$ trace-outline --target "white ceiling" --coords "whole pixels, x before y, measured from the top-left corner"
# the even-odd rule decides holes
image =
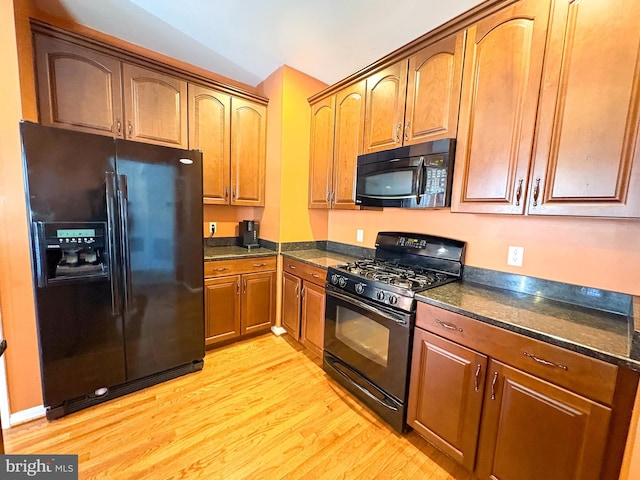
[[[322,0],[314,2],[307,0],[35,0],[39,9],[58,16],[61,8],[78,23],[253,86],[257,85],[284,63],[329,84],[335,83],[485,0]]]

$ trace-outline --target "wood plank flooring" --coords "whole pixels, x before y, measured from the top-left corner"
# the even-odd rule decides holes
[[[283,338],[269,334],[211,351],[207,354],[203,370],[67,416],[56,421],[36,420],[5,431],[6,453],[36,453],[79,454],[80,479],[358,479],[473,480],[473,476],[427,443],[414,432],[401,436],[391,430],[326,376],[316,361],[304,350]]]

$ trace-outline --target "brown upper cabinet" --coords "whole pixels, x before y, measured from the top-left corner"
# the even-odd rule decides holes
[[[444,138],[456,138],[457,124],[460,99],[465,36],[466,32],[461,31],[429,45],[412,55],[366,78],[366,100],[365,153]]]
[[[231,147],[230,120],[231,96],[212,89],[189,83],[188,88],[189,134],[189,147],[202,150],[203,156],[203,195],[205,203],[228,205],[230,197],[230,159]]]
[[[640,217],[640,82],[640,30],[637,25],[640,14],[640,2],[633,0],[617,1],[614,8],[604,1],[587,0],[578,2],[556,2],[545,61],[545,70],[539,110],[537,139],[529,191],[528,214]]]
[[[121,64],[119,60],[83,47],[44,35],[35,35],[35,42],[38,100],[41,124],[123,138],[123,109],[121,83]]]
[[[407,145],[446,138],[455,138],[457,133],[464,50],[466,31],[460,31],[426,47],[410,57],[408,62],[408,76],[403,144]]]
[[[330,197],[332,189],[333,156],[334,142],[335,108],[335,95],[322,99],[311,105],[311,128],[310,143],[309,208],[330,208]]]
[[[266,138],[266,107],[260,104],[237,98],[210,88],[189,83],[188,92],[189,118],[189,148],[201,149],[203,153],[203,195],[205,204],[264,206],[264,201],[266,158],[265,146]]]
[[[523,214],[535,126],[535,121],[550,6],[549,0],[522,0],[472,25],[468,30],[464,63],[464,73],[457,140],[451,211]]]
[[[363,80],[341,90],[328,99],[322,99],[311,105],[312,113],[309,194],[309,208],[338,208],[355,209],[355,191],[357,156],[363,153],[364,116],[365,112],[365,81]]]
[[[136,141],[183,148],[187,148],[187,82],[171,76],[133,65],[123,63],[123,91],[124,95],[126,138]]]
[[[402,60],[366,78],[366,102],[365,145],[364,149],[365,153],[397,147],[402,145],[406,90],[407,84],[407,60]]]
[[[118,59],[69,42],[43,35],[37,34],[35,38],[39,110],[42,124],[145,142],[183,148],[187,147],[187,124],[186,81],[165,74],[122,62]]]
[[[242,99],[233,97],[231,104],[231,197],[231,205],[264,206],[265,196],[266,154],[266,122],[267,110],[266,106]]]

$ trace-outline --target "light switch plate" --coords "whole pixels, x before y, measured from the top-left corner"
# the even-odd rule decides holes
[[[363,242],[363,238],[364,234],[363,230],[359,229],[357,230],[356,241],[359,242]]]

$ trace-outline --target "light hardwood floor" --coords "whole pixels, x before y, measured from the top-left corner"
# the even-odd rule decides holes
[[[79,454],[80,479],[332,479],[393,479],[472,480],[472,475],[429,445],[414,432],[401,436],[393,432],[325,375],[319,365],[302,349],[282,338],[269,334],[211,351],[207,354],[203,370],[85,410],[52,422],[41,419],[6,430],[5,443],[7,453],[36,453]]]

